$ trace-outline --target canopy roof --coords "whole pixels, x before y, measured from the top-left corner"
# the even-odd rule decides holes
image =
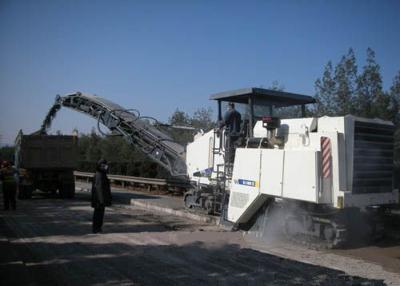
[[[254,104],[261,105],[273,105],[279,107],[289,106],[296,105],[301,105],[315,103],[316,101],[313,97],[304,95],[274,90],[259,88],[245,88],[236,90],[223,92],[211,95],[209,99],[214,100],[227,101],[237,103],[243,103],[247,104],[250,97],[251,97]]]

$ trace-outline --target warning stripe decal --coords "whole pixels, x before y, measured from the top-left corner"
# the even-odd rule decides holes
[[[322,176],[323,178],[327,178],[330,177],[331,173],[331,142],[329,138],[327,137],[321,137],[321,142],[322,162]]]

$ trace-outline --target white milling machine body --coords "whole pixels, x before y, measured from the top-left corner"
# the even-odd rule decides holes
[[[222,101],[247,105],[248,117],[241,115],[248,120],[249,129],[243,133],[242,142],[236,149],[233,165],[225,162],[224,135],[214,131],[197,135],[192,143],[188,144],[186,159],[188,174],[191,180],[204,189],[210,186],[222,185],[226,194],[229,194],[229,204],[226,198],[225,209],[221,206],[221,217],[237,226],[254,223],[256,216],[267,216],[267,211],[261,211],[272,201],[282,201],[287,205],[296,205],[297,211],[289,216],[283,227],[290,228],[290,219],[296,220],[296,230],[290,230],[292,234],[306,234],[311,237],[321,239],[332,247],[339,246],[346,242],[348,234],[348,220],[355,220],[362,213],[375,208],[398,203],[398,190],[393,187],[393,139],[394,127],[392,123],[378,119],[368,119],[351,116],[310,118],[304,118],[305,104],[315,103],[312,97],[290,93],[256,88],[251,88],[217,94],[210,97],[218,101],[219,119],[222,119]],[[278,128],[267,128],[275,108],[293,106],[300,104],[303,118],[289,119],[282,119]],[[263,120],[255,110],[261,110],[267,113]],[[299,222],[303,225],[301,231],[298,226]]]
[[[120,135],[165,169],[185,182],[190,178],[190,190],[184,194],[185,207],[220,215],[222,224],[248,229],[260,238],[267,232],[271,214],[277,208],[287,211],[282,212],[284,231],[292,237],[304,236],[322,241],[333,247],[340,246],[348,240],[349,232],[355,224],[359,231],[364,219],[374,222],[360,229],[370,236],[378,234],[380,229],[376,215],[388,206],[399,203],[398,191],[393,185],[393,138],[394,128],[393,123],[376,119],[368,119],[351,116],[310,118],[305,118],[305,104],[315,103],[315,99],[309,96],[259,88],[248,88],[212,95],[211,99],[218,101],[218,120],[222,120],[223,103],[234,102],[242,114],[242,130],[237,136],[234,160],[226,148],[227,133],[217,129],[197,134],[192,142],[185,147],[173,141],[171,137],[160,129],[161,124],[150,124],[147,117],[134,110],[126,109],[103,98],[78,92],[57,97],[43,122],[40,132],[45,134],[60,107],[67,107],[96,119],[98,124],[102,124],[110,129],[114,135]],[[284,108],[298,108],[302,113],[302,118],[281,120],[272,116],[282,114]]]

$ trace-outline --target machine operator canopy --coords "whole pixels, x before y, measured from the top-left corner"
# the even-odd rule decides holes
[[[313,97],[304,95],[274,90],[259,88],[247,88],[219,93],[211,95],[210,99],[218,101],[218,120],[222,121],[222,102],[230,102],[237,103],[242,112],[242,116],[250,125],[249,135],[252,136],[254,124],[264,116],[271,116],[275,113],[274,108],[279,109],[294,106],[301,106],[301,116],[305,118],[306,112],[305,105],[315,103],[316,101]],[[279,117],[284,116],[284,112],[280,114],[275,114],[279,116]]]
[[[296,105],[302,105],[309,104],[317,102],[313,97],[304,95],[275,90],[259,88],[245,88],[236,90],[223,92],[211,95],[210,98],[212,100],[225,101],[245,104],[249,104],[249,100],[259,105],[264,105],[278,107],[284,107]]]

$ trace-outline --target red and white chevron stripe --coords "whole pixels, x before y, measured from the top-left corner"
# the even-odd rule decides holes
[[[321,143],[322,163],[322,177],[325,178],[329,178],[331,174],[331,167],[332,163],[331,162],[331,143],[330,138],[326,137],[321,137]]]

